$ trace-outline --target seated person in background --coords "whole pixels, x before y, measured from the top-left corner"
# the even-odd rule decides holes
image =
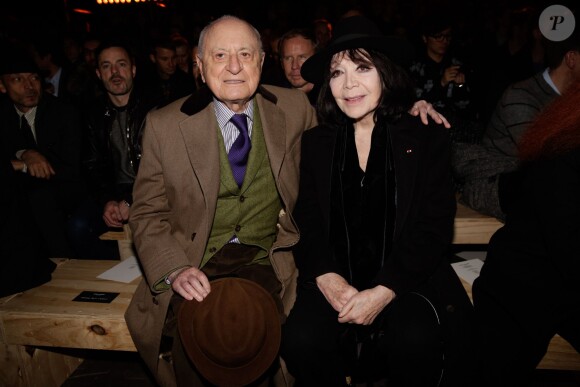
[[[58,98],[43,92],[41,78],[33,61],[20,47],[12,46],[1,51],[7,54],[0,65],[0,92],[7,96],[0,101],[0,120],[3,126],[2,139],[10,158],[14,161],[14,166],[23,173],[17,176],[22,182],[24,192],[28,199],[33,219],[41,234],[41,244],[50,257],[75,257],[67,235],[66,221],[86,195],[80,172],[81,162],[81,138],[84,128],[79,112],[73,106]]]
[[[434,108],[447,115],[453,124],[456,120],[473,121],[477,119],[476,109],[472,100],[472,90],[473,84],[468,76],[465,62],[452,52],[453,31],[451,19],[441,10],[434,15],[430,14],[421,25],[422,29],[421,40],[425,46],[423,51],[411,64],[409,71],[411,76],[415,82],[416,99],[424,99],[428,102],[433,104]]]
[[[303,79],[300,73],[301,68],[304,62],[316,52],[317,48],[316,42],[314,37],[308,30],[300,29],[294,29],[285,33],[280,39],[278,44],[280,60],[285,76],[288,82],[288,86],[302,91],[306,93],[312,105],[315,105],[318,95],[318,87],[311,83]]]
[[[463,287],[447,261],[446,254],[452,238],[455,203],[450,170],[450,146],[447,132],[443,126],[426,126],[406,113],[414,100],[412,82],[400,66],[408,46],[400,39],[383,37],[370,20],[362,16],[352,16],[337,23],[333,39],[326,48],[308,59],[302,67],[302,75],[308,82],[321,82],[318,115],[321,125],[305,132],[302,138],[299,193],[293,215],[300,232],[300,239],[293,250],[298,273],[297,299],[284,326],[281,352],[290,372],[300,386],[342,386],[374,382],[386,378],[389,386],[417,386],[460,385],[466,379],[472,307]]]
[[[168,38],[156,40],[153,44],[149,57],[150,61],[150,68],[141,74],[139,78],[140,86],[145,93],[144,98],[148,101],[147,104],[153,106],[162,107],[176,100],[192,93],[195,89],[195,84],[192,76],[185,73],[177,66],[175,43]]]
[[[530,125],[538,114],[553,100],[568,89],[573,82],[580,79],[580,33],[578,29],[566,40],[559,42],[544,39],[548,68],[532,77],[509,87],[504,93],[495,110],[484,134],[481,144],[456,143],[454,147],[453,162],[455,176],[462,182],[462,190],[461,201],[477,211],[504,220],[505,216],[499,202],[499,192],[502,188],[502,175],[516,170],[519,164],[518,153],[518,145],[522,134]]]
[[[580,352],[580,257],[579,249],[580,233],[580,102],[580,83],[576,82],[564,95],[543,111],[534,123],[523,135],[519,143],[521,166],[518,172],[517,199],[509,202],[505,226],[497,231],[491,239],[486,260],[479,277],[474,283],[473,290],[477,331],[477,364],[481,365],[482,387],[508,387],[529,386],[534,370],[544,355],[553,336],[559,334]]]
[[[17,175],[21,172],[15,171],[10,161],[11,157],[6,153],[4,149],[0,149],[1,154],[0,163],[0,202],[2,206],[0,221],[0,257],[2,257],[2,267],[0,271],[0,298],[38,286],[50,280],[55,265],[42,250],[40,245],[37,241],[40,237],[35,223],[30,221],[32,217],[28,201]]]
[[[97,238],[111,227],[120,227],[128,221],[130,206],[132,202],[132,192],[141,156],[141,148],[140,143],[146,115],[150,109],[135,86],[134,80],[137,70],[133,56],[129,48],[122,42],[104,41],[96,51],[97,66],[96,73],[107,93],[91,107],[89,114],[88,147],[85,153],[84,164],[86,171],[86,178],[93,194],[81,207],[71,221],[70,231],[74,236],[75,245],[81,258],[102,259],[113,259],[118,257],[116,244],[109,241],[101,241]]]

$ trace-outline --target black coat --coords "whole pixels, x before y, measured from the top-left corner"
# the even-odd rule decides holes
[[[516,195],[518,199],[511,203],[505,225],[495,233],[490,241],[487,257],[479,278],[475,281],[473,289],[475,305],[477,309],[479,295],[484,293],[489,296],[518,323],[529,337],[550,337],[557,331],[557,327],[573,310],[578,315],[580,305],[580,148],[550,160],[533,162],[520,172],[521,186]]]
[[[111,142],[111,134],[114,122],[118,113],[107,96],[103,96],[92,108],[88,116],[88,132],[86,144],[86,149],[83,159],[83,164],[86,170],[86,177],[91,191],[102,205],[111,200],[125,200],[132,204],[132,184],[117,184],[115,170],[116,166],[113,155],[113,146]],[[126,108],[128,119],[127,125],[128,145],[128,156],[135,174],[137,173],[141,157],[141,145],[142,133],[145,123],[145,118],[150,108],[137,94],[137,90],[133,90]]]
[[[2,260],[2,268],[0,272],[0,297],[2,297],[29,289],[51,280],[51,273],[56,265],[48,259],[48,254],[42,250],[37,242],[38,231],[35,223],[30,221],[31,217],[30,205],[17,177],[20,172],[15,172],[10,163],[10,157],[2,152],[0,159],[0,178],[3,183],[0,187],[0,199],[2,215],[0,219],[0,256]]]
[[[81,179],[80,173],[81,161],[81,142],[85,128],[78,110],[71,105],[51,95],[44,93],[38,105],[35,120],[36,142],[36,148],[50,163],[55,171],[55,175],[48,182],[55,182],[80,183]],[[15,158],[16,152],[27,148],[27,143],[20,126],[20,119],[12,102],[6,98],[0,106],[0,117],[2,117],[4,130],[3,137],[6,141],[6,149],[9,153],[10,157]]]
[[[464,291],[456,286],[458,282],[446,258],[452,238],[455,209],[455,199],[451,178],[449,137],[442,126],[423,126],[417,117],[404,116],[396,124],[389,126],[395,172],[397,201],[394,234],[384,236],[392,240],[392,251],[384,260],[384,264],[376,275],[375,282],[394,290],[398,295],[417,288],[428,281],[435,281],[445,287],[447,282],[451,293],[465,299]],[[331,219],[341,218],[330,214],[331,202],[336,199],[331,197],[332,171],[338,167],[338,153],[337,130],[321,126],[305,132],[302,142],[302,150],[300,192],[294,214],[301,236],[294,253],[301,283],[312,281],[318,276],[330,272],[336,272],[348,278],[343,268],[349,264],[341,261],[340,254],[335,254],[335,246],[348,232],[343,225],[331,225]],[[342,230],[337,233],[330,230]]]

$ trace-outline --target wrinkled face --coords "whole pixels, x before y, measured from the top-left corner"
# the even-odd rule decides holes
[[[206,82],[215,97],[224,103],[235,112],[242,112],[257,89],[259,83],[264,56],[260,48],[260,42],[249,26],[240,20],[226,19],[215,24],[206,34],[199,64],[203,81]]]
[[[157,71],[162,79],[166,79],[175,73],[177,67],[176,54],[174,50],[166,48],[156,47],[154,54],[149,55],[151,60],[156,66]]]
[[[452,31],[450,27],[444,30],[432,35],[423,37],[423,41],[426,43],[427,52],[435,55],[440,56],[445,55],[449,48],[451,42],[452,36]]]
[[[188,72],[188,61],[190,57],[189,47],[186,45],[181,45],[176,47],[176,61],[177,65],[182,71],[187,72]]]
[[[381,79],[375,67],[370,62],[366,63],[355,63],[343,52],[339,52],[332,58],[330,66],[330,72],[331,76],[330,83],[331,92],[340,110],[355,122],[369,122],[374,121],[374,112],[377,107],[381,97]]]
[[[96,72],[97,76],[102,81],[104,86],[108,93],[117,96],[129,94],[133,87],[133,82],[136,71],[136,67],[133,65],[128,53],[122,47],[110,47],[102,51],[98,59],[98,66]]]
[[[295,88],[303,88],[308,82],[301,77],[300,70],[304,62],[315,53],[315,47],[311,41],[301,36],[296,36],[285,41],[282,48],[281,59],[285,75],[291,85]]]
[[[41,77],[36,73],[15,73],[13,74],[7,74],[0,76],[0,91],[6,94],[14,104],[20,111],[25,112],[38,105],[41,97],[42,89]]]

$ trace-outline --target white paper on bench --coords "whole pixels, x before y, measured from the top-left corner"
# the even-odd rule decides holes
[[[472,259],[470,260],[454,263],[453,262],[452,266],[458,276],[465,281],[472,285],[474,281],[479,275],[484,262],[478,259]]]
[[[110,269],[100,274],[97,278],[109,280],[126,283],[130,283],[135,279],[142,275],[140,268],[135,256],[131,256],[121,262]]]

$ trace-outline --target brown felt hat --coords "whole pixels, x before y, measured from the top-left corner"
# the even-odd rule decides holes
[[[273,298],[263,287],[252,281],[239,278],[221,278],[211,282],[211,292],[202,302],[192,301],[183,302],[178,315],[178,327],[185,351],[200,374],[210,382],[219,386],[242,386],[252,383],[267,371],[277,357],[281,339],[281,325],[277,307]]]

